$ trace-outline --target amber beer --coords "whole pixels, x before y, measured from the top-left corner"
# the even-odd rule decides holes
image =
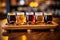
[[[35,21],[35,17],[33,12],[27,12],[26,14],[27,18],[27,22],[32,23],[36,22]]]
[[[35,12],[36,20],[37,23],[41,23],[44,22],[43,12]]]
[[[51,13],[47,13],[47,15],[45,12],[44,18],[44,22],[49,24],[52,23],[52,14]]]
[[[24,14],[24,12],[17,12],[16,23],[18,24],[22,24],[26,23],[26,18]]]
[[[15,13],[8,13],[7,19],[9,24],[14,24],[16,21],[16,17]]]

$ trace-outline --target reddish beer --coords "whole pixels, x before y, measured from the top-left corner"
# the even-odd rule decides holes
[[[34,23],[35,21],[35,17],[33,12],[29,12],[27,13],[26,14],[27,18],[27,22],[29,22]]]

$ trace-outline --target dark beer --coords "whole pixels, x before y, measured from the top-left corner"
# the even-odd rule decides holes
[[[15,15],[10,13],[9,15],[8,13],[7,19],[9,24],[14,24],[16,21],[16,16]]]
[[[44,15],[44,22],[49,24],[52,23],[52,15],[50,14],[46,14],[48,15]]]

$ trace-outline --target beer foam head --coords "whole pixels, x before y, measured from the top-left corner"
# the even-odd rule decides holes
[[[43,12],[35,12],[35,15],[43,15]]]
[[[20,12],[17,12],[17,15],[20,15]]]
[[[44,12],[44,15],[52,15],[52,13],[48,13]]]
[[[34,15],[34,13],[32,12],[26,12],[26,15]]]
[[[8,13],[8,15],[15,15],[15,12],[10,12],[12,13]]]
[[[24,15],[24,12],[20,12],[20,15]]]
[[[17,12],[17,15],[24,15],[24,12]]]

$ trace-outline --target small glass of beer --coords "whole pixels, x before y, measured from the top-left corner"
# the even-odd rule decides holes
[[[16,23],[16,16],[14,12],[10,12],[12,13],[8,13],[7,18],[8,24],[12,24]]]
[[[30,25],[31,24],[35,23],[35,19],[34,12],[28,12],[26,13],[27,21]]]
[[[44,19],[43,12],[35,12],[36,23],[40,23],[44,22]]]
[[[52,13],[44,13],[44,22],[49,24],[52,23]]]
[[[17,12],[16,23],[19,24],[24,24],[26,21],[26,15],[25,17],[24,12]]]

